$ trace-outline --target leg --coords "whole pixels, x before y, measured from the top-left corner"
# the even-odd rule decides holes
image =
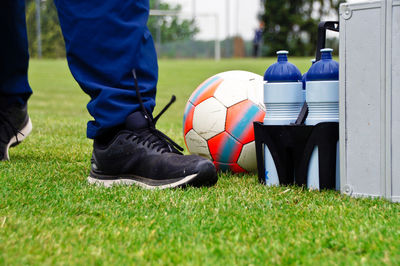
[[[0,160],[8,160],[9,156],[8,152],[9,148],[18,144],[31,132],[32,126],[27,111],[27,107],[26,103],[32,92],[27,80],[28,60],[29,60],[25,17],[25,0],[6,0],[1,4],[0,15],[0,36],[2,36],[0,43]]]
[[[0,10],[0,36],[2,36],[2,41],[0,41],[0,106],[4,107],[6,106],[18,104],[19,105],[25,105],[32,92],[28,82],[27,74],[29,57],[28,52],[28,46],[26,30],[25,11],[25,0],[6,0],[2,2]]]
[[[87,134],[89,138],[95,138],[105,133],[111,128],[118,126],[124,123],[127,116],[140,108],[135,90],[132,69],[136,70],[140,90],[145,106],[149,113],[153,111],[155,104],[156,87],[158,76],[158,70],[157,59],[152,38],[146,26],[149,9],[148,0],[117,0],[107,1],[55,0],[66,45],[68,63],[74,77],[83,89],[92,98],[87,106],[89,113],[96,119],[88,123]]]
[[[88,105],[89,112],[96,119],[88,124],[88,137],[94,139],[93,151],[91,163],[92,168],[88,179],[89,183],[97,183],[107,186],[115,184],[135,184],[149,189],[156,188],[170,188],[175,187],[212,185],[217,182],[216,170],[211,161],[194,155],[184,156],[177,150],[181,148],[165,135],[156,129],[151,114],[154,108],[158,72],[157,61],[153,41],[146,25],[149,13],[149,0],[106,0],[102,1],[88,0],[55,0],[66,44],[68,62],[72,73],[84,91],[92,97]],[[136,75],[136,80],[132,73],[133,68]]]

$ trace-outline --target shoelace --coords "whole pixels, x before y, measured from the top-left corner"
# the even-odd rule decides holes
[[[184,149],[176,143],[170,138],[166,135],[160,131],[156,129],[155,125],[158,120],[167,109],[174,103],[176,99],[175,95],[172,95],[171,99],[169,102],[160,112],[154,119],[150,116],[144,106],[139,89],[135,69],[133,69],[132,72],[134,79],[136,93],[143,113],[144,113],[146,119],[149,123],[149,128],[138,135],[139,141],[144,141],[142,142],[147,143],[148,147],[152,147],[158,151],[165,152],[172,152],[180,154]]]
[[[18,134],[20,134],[24,136],[24,134],[16,128],[14,126],[10,120],[8,118],[6,113],[5,115],[5,111],[1,111],[0,109],[0,132],[5,132],[7,135],[7,139],[2,139],[2,134],[0,134],[0,141],[4,143],[8,143],[9,139],[11,136],[15,136],[17,143],[19,142],[18,138]],[[10,134],[10,130],[11,128],[12,134]],[[8,124],[8,128],[7,126]]]

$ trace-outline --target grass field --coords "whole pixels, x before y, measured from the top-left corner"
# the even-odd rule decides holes
[[[90,119],[85,106],[89,98],[82,93],[72,77],[64,60],[31,60],[29,78],[35,92],[30,101],[29,110],[34,126],[31,136],[22,144],[10,151],[11,162],[0,162],[0,264],[187,264],[192,265],[273,264],[374,265],[379,264],[400,265],[400,204],[393,204],[381,199],[353,199],[333,191],[318,192],[296,187],[266,187],[258,184],[256,174],[243,175],[221,174],[218,184],[212,188],[148,191],[133,187],[118,187],[107,189],[87,185],[86,180],[90,168],[91,142],[85,138],[85,124]],[[216,73],[233,69],[240,69],[262,74],[274,59],[246,60],[224,60],[217,63],[211,60],[161,60],[157,113],[168,101],[171,94],[176,94],[178,100],[159,121],[158,127],[183,146],[182,125],[183,109],[190,94],[201,81]],[[291,59],[304,72],[309,66],[308,58]]]

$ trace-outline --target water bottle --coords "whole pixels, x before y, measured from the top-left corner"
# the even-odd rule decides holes
[[[305,122],[306,125],[315,125],[322,122],[339,122],[339,64],[331,58],[333,49],[326,48],[321,50],[321,59],[312,65],[306,75],[306,100],[309,110],[308,116]],[[307,186],[312,189],[319,189],[319,164],[318,147],[316,146],[312,153],[308,167]],[[337,143],[336,166],[336,189],[340,187],[339,180],[339,143]]]
[[[264,75],[264,101],[266,108],[266,114],[264,120],[264,125],[288,125],[295,122],[300,112],[305,100],[302,88],[302,75],[298,68],[294,65],[288,62],[287,51],[277,51],[278,58],[277,62],[270,66],[266,71]],[[273,158],[266,144],[265,147],[265,176],[267,185],[279,185],[279,179]]]

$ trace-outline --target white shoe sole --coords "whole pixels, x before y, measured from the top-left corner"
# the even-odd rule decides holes
[[[88,183],[105,187],[110,187],[120,185],[136,185],[145,189],[165,189],[179,187],[190,182],[193,179],[199,174],[192,174],[173,183],[161,185],[150,185],[136,180],[130,179],[115,179],[109,180],[97,179],[90,176],[89,175],[87,179]]]
[[[32,129],[32,123],[29,117],[27,124],[17,133],[17,135],[12,137],[6,147],[6,149],[5,160],[9,160],[9,149],[12,145],[17,144],[18,144],[21,142],[31,133]]]

